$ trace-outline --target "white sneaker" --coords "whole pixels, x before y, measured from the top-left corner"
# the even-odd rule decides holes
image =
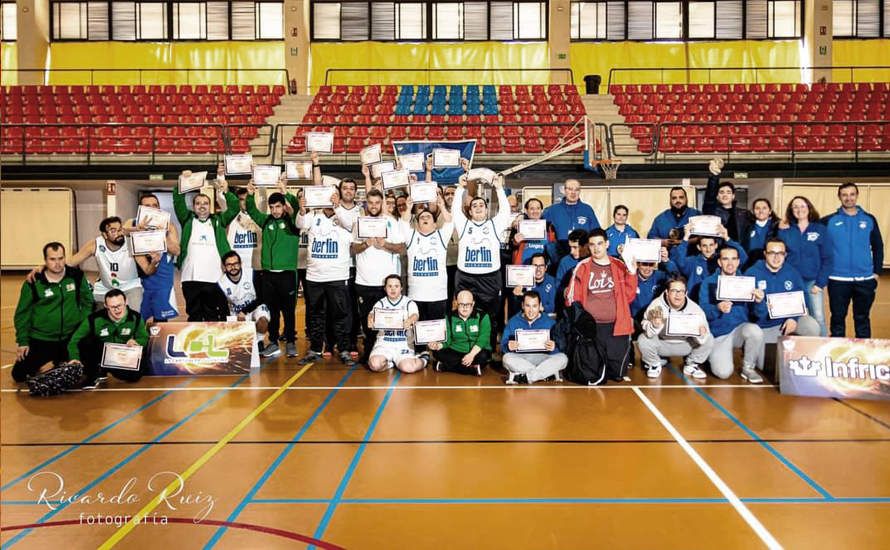
[[[662,365],[657,365],[655,366],[647,366],[647,378],[653,379],[659,377],[662,371]]]
[[[740,372],[740,376],[745,380],[752,384],[759,384],[763,382],[763,377],[752,367],[743,367]]]
[[[684,366],[683,373],[687,376],[700,380],[707,378],[707,376],[705,372],[699,368],[699,366],[695,364],[688,364]]]

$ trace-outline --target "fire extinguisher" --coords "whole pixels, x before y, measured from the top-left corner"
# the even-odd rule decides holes
[[[298,93],[297,88],[297,84],[296,79],[291,79],[289,83],[290,94],[292,95],[296,95]]]

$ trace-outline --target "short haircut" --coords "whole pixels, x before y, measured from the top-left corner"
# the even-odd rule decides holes
[[[720,257],[723,251],[728,250],[732,251],[736,253],[737,258],[741,258],[740,257],[739,251],[735,248],[726,244],[724,244],[718,248],[717,253],[718,258]]]
[[[240,198],[245,196],[248,194],[248,190],[244,187],[239,187],[234,190],[235,195]]]
[[[100,232],[105,233],[109,225],[111,225],[115,223],[122,224],[122,220],[117,216],[113,216],[106,218],[101,221],[99,227]]]
[[[717,189],[719,190],[725,187],[729,187],[731,191],[734,195],[736,189],[732,183],[728,181],[721,181],[718,185]]]
[[[846,182],[839,185],[838,190],[838,198],[840,195],[841,191],[842,191],[847,188],[854,188],[858,195],[859,191],[858,186],[853,182]]]
[[[401,275],[397,274],[390,274],[385,277],[383,282],[385,287],[391,279],[395,279],[396,280],[402,285]]]
[[[148,198],[152,198],[159,203],[160,203],[159,199],[158,198],[155,194],[151,193],[145,193],[140,196],[138,201],[140,205],[142,204],[143,200]]]
[[[383,193],[378,189],[371,189],[367,191],[366,195],[366,199],[370,199],[371,197],[375,197],[380,199],[383,200],[384,198]]]
[[[679,283],[683,284],[684,287],[687,287],[687,279],[681,274],[672,274],[665,283],[665,289],[669,289],[672,284]]]
[[[65,248],[63,244],[59,242],[54,241],[48,243],[44,245],[43,250],[43,256],[45,260],[49,250],[61,250],[64,256],[65,252]]]
[[[588,240],[588,234],[586,230],[582,229],[575,229],[568,234],[567,239],[570,242],[576,242],[582,246],[587,244]]]
[[[239,262],[241,261],[240,255],[235,251],[234,250],[230,250],[230,251],[224,254],[221,259],[222,264],[224,265],[228,259],[234,257],[238,258]]]
[[[685,188],[681,186],[675,186],[671,188],[669,193],[673,193],[675,191],[682,191],[684,195],[688,197],[687,193]]]
[[[357,189],[357,185],[355,180],[351,178],[344,178],[339,182],[338,187],[338,191],[342,193],[343,184],[348,184],[352,183],[353,187]]]
[[[114,288],[105,293],[103,300],[106,304],[109,299],[119,296],[123,298],[126,303],[126,296],[124,292],[117,288]]]
[[[793,212],[792,203],[796,200],[800,199],[808,206],[808,222],[815,222],[820,219],[819,214],[812,202],[805,196],[798,195],[792,198],[788,203],[785,214],[785,222],[791,225],[796,225],[796,219]]]
[[[767,240],[764,245],[764,252],[768,248],[771,243],[777,243],[782,244],[783,248],[783,249],[787,250],[787,244],[781,239],[777,237],[772,237]]]
[[[629,213],[629,211],[628,207],[622,204],[621,204],[614,206],[613,213],[613,217],[618,211],[624,209],[625,213]]]
[[[545,254],[541,252],[537,252],[532,255],[529,259],[529,264],[532,264],[533,260],[540,257],[540,258],[544,259],[544,262],[546,266],[548,264],[547,259]]]
[[[608,237],[605,231],[601,228],[596,228],[591,230],[588,236],[588,243],[596,237],[602,237],[606,241],[608,241]]]
[[[529,198],[525,203],[523,208],[528,209],[529,205],[532,201],[537,202],[543,210],[543,202],[539,199],[535,197],[531,197],[533,198]]]
[[[528,290],[523,293],[523,301],[528,298],[532,298],[537,300],[540,304],[541,302],[541,297],[539,293],[537,291],[533,290]]]
[[[282,193],[278,192],[274,192],[269,196],[267,201],[269,205],[276,204],[286,204],[285,197]]]
[[[195,205],[198,199],[202,198],[206,199],[211,205],[213,201],[208,195],[198,192],[193,198],[192,202],[193,206]]]

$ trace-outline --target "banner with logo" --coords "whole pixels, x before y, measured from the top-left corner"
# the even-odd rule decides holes
[[[256,347],[256,330],[253,322],[170,322],[156,324],[149,328],[150,336],[148,345],[149,367],[149,375],[210,375],[247,374],[252,366],[259,367],[258,351]]]
[[[780,337],[778,350],[780,393],[792,395],[854,399],[890,400],[890,340],[805,337]]]
[[[456,149],[460,151],[460,156],[472,162],[476,143],[475,139],[463,141],[443,141],[439,142],[421,141],[403,141],[393,142],[394,153],[399,156],[416,153],[432,154],[433,149],[439,148],[448,149]],[[441,185],[456,184],[459,178],[464,172],[462,168],[445,168],[437,169],[432,170],[432,180]],[[420,182],[426,178],[424,172],[414,172]]]

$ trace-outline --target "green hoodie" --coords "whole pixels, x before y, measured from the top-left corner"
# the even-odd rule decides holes
[[[68,345],[68,352],[71,360],[80,360],[79,343],[85,338],[93,337],[103,343],[125,344],[132,339],[142,346],[147,345],[149,337],[145,322],[138,313],[131,309],[127,308],[127,314],[120,321],[115,322],[110,319],[107,309],[103,309],[90,315],[83,320],[73,335]]]
[[[240,206],[237,196],[228,191],[225,195],[227,207],[226,211],[214,213],[209,216],[208,221],[213,225],[216,244],[220,257],[231,250],[226,233],[227,227],[240,211]],[[178,186],[173,186],[173,201],[175,213],[182,227],[180,241],[181,251],[177,261],[177,265],[181,270],[188,252],[188,244],[191,237],[193,222],[197,221],[196,215],[186,204],[185,195],[179,192]]]
[[[284,196],[294,211],[294,216],[289,216],[285,213],[279,220],[269,214],[265,214],[258,209],[253,195],[248,195],[246,199],[246,210],[255,223],[262,228],[261,266],[265,270],[280,271],[297,269],[300,234],[294,223],[296,213],[299,209],[297,198],[289,192]]]
[[[34,283],[25,282],[22,286],[18,303],[14,316],[14,324],[16,332],[16,343],[20,346],[29,346],[32,338],[45,341],[59,341],[69,338],[81,322],[92,310],[92,289],[83,272],[76,268],[67,267],[62,279],[56,283],[49,282],[43,272],[37,275]]]
[[[465,321],[455,311],[448,315],[446,327],[446,340],[442,347],[462,353],[468,353],[474,345],[478,346],[482,349],[491,351],[491,343],[490,339],[491,323],[488,315],[475,310]]]

